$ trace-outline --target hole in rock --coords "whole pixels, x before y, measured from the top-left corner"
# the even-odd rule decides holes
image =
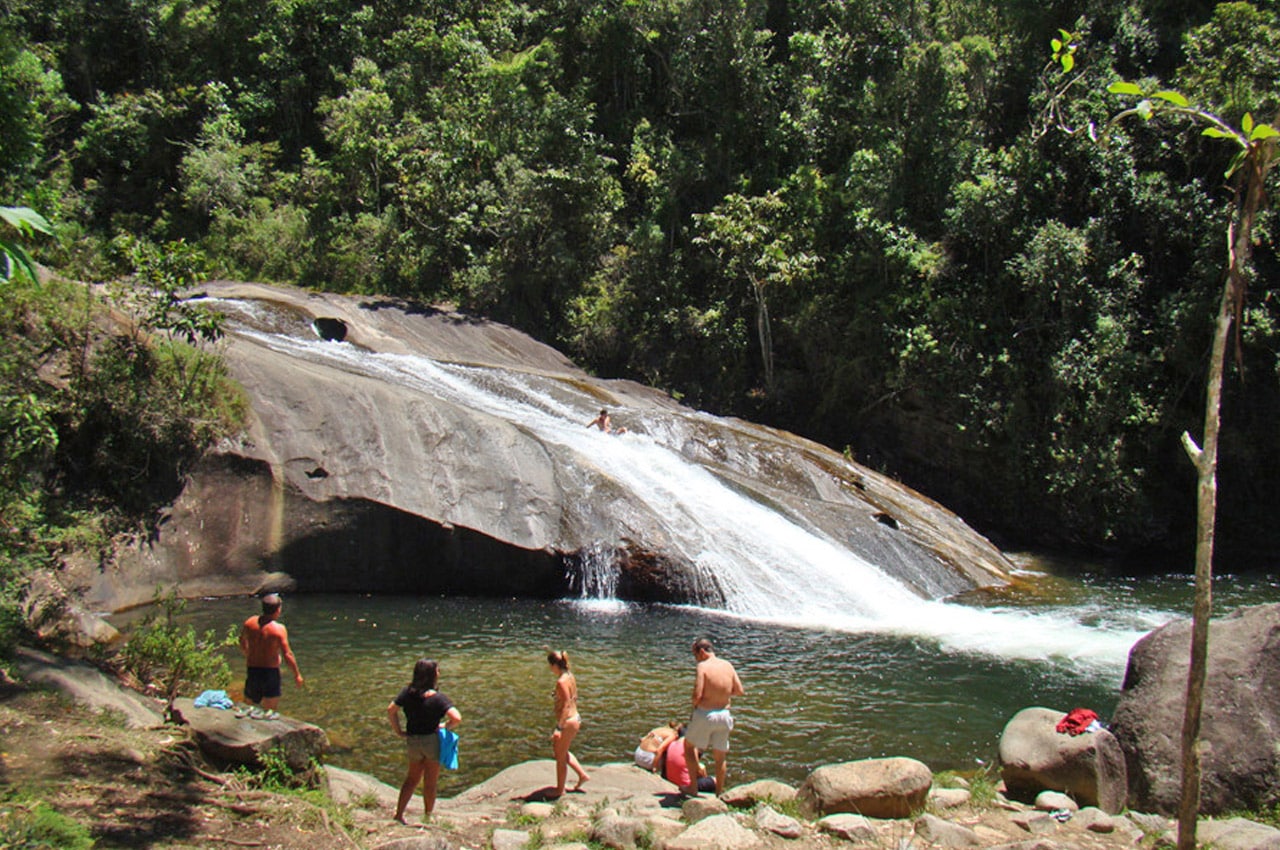
[[[348,332],[348,327],[343,320],[330,317],[318,317],[313,320],[313,327],[319,337],[324,340],[341,342],[345,340]]]

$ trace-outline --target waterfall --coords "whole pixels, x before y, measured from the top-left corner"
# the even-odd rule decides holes
[[[370,352],[347,342],[322,342],[312,333],[291,335],[239,326],[232,332],[287,355],[393,383],[423,395],[482,412],[536,434],[586,485],[615,487],[662,519],[666,545],[693,564],[697,576],[724,599],[720,614],[807,628],[886,632],[934,640],[951,649],[1025,658],[1068,658],[1112,668],[1122,666],[1132,643],[1156,622],[1104,627],[1080,623],[1067,615],[984,609],[921,598],[902,582],[830,538],[741,493],[683,454],[681,448],[699,424],[716,421],[709,415],[687,410],[663,415],[615,409],[615,424],[631,427],[626,435],[608,434],[584,426],[600,407],[597,398],[571,383],[507,369],[446,363],[415,355]],[[607,544],[582,552],[569,577],[572,589],[584,599],[612,599],[619,582]]]
[[[611,552],[602,544],[595,544],[578,553],[574,564],[567,577],[571,590],[577,592],[580,599],[589,600],[616,600],[619,579],[619,575]]]

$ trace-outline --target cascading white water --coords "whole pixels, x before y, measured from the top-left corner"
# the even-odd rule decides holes
[[[1122,665],[1132,643],[1159,619],[1118,629],[1087,626],[1063,616],[984,609],[921,599],[899,581],[847,549],[739,493],[680,453],[683,423],[675,416],[661,423],[648,422],[645,432],[611,436],[584,426],[598,407],[593,397],[561,382],[553,383],[510,370],[441,363],[422,356],[371,353],[351,345],[241,329],[237,333],[285,354],[379,379],[514,423],[561,449],[585,475],[594,472],[624,489],[628,498],[644,503],[663,521],[671,544],[723,593],[725,614],[812,628],[889,632],[930,638],[955,649],[1026,658],[1065,657],[1110,668]],[[587,598],[610,598],[616,591],[616,575],[606,575],[603,553],[579,575],[580,592]]]

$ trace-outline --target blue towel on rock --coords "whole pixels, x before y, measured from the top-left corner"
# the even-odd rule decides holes
[[[206,707],[227,710],[234,708],[234,703],[229,697],[226,691],[220,690],[206,690],[193,700],[194,707]]]
[[[454,732],[441,726],[438,731],[439,743],[439,762],[442,767],[449,770],[457,770],[459,765],[458,754],[458,742],[459,736]]]

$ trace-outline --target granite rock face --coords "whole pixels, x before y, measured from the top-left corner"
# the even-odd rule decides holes
[[[636,491],[626,459],[614,447],[637,453],[656,447],[708,477],[709,485],[758,505],[881,568],[922,598],[938,598],[1006,581],[1010,564],[996,548],[937,503],[836,453],[795,435],[682,407],[666,395],[633,383],[593,379],[558,352],[508,327],[467,316],[388,300],[318,294],[257,284],[212,283],[200,295],[232,319],[224,350],[229,370],[246,391],[252,412],[247,433],[208,454],[152,537],[121,548],[111,565],[83,564],[77,576],[88,604],[103,611],[149,602],[158,585],[179,585],[184,595],[226,595],[296,587],[301,591],[492,594],[552,597],[583,590],[604,570],[616,598],[723,605],[726,591],[678,534],[681,512]],[[585,427],[602,406],[630,433],[613,437]],[[671,482],[662,468],[644,469],[656,490]],[[560,421],[564,436],[548,439],[547,422]]]
[[[1244,809],[1265,810],[1280,802],[1280,753],[1276,746],[1276,730],[1280,728],[1280,604],[1245,607],[1210,623],[1208,660],[1201,721],[1201,812],[1206,815]],[[1176,812],[1180,798],[1181,757],[1180,732],[1184,710],[1191,630],[1190,620],[1175,620],[1147,634],[1132,648],[1119,702],[1111,724],[1127,759],[1132,803],[1145,811]]]

